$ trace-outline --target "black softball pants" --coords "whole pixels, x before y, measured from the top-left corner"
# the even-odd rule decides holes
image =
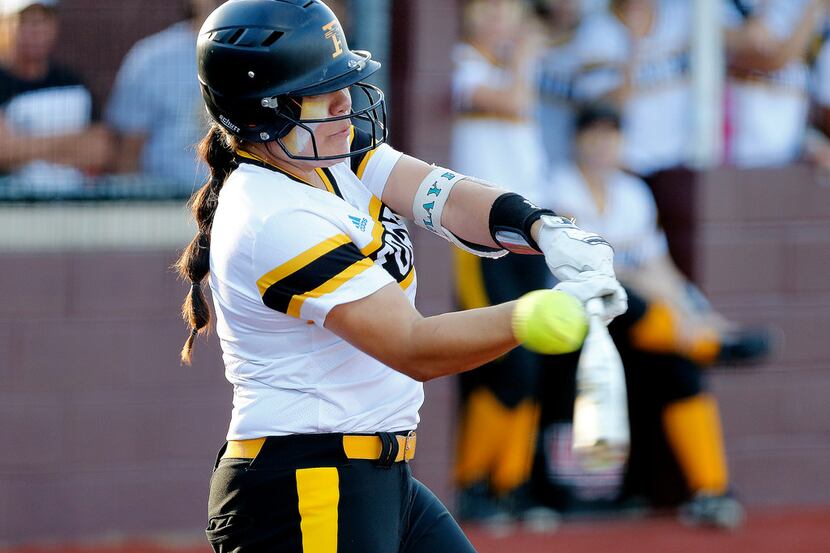
[[[406,461],[379,467],[376,461],[348,459],[344,451],[342,433],[270,437],[255,459],[222,458],[223,447],[211,478],[207,538],[216,553],[437,553],[471,553],[474,549],[445,507],[425,486],[414,478]]]

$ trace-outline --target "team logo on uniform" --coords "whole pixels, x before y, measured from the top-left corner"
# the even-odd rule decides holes
[[[331,58],[336,58],[343,53],[342,47],[344,40],[342,29],[336,19],[322,27],[322,30],[325,31],[325,39],[331,40],[334,46],[334,51]]]
[[[384,204],[381,209],[378,219],[384,228],[381,248],[372,257],[398,282],[404,280],[413,268],[414,260],[413,249],[407,228],[403,220]]]
[[[365,231],[368,223],[368,218],[361,218],[353,216],[349,216],[349,218],[356,229],[361,231]]]

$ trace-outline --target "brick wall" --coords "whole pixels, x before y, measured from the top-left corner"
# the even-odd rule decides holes
[[[136,41],[161,30],[181,19],[181,1],[175,0],[62,0],[59,10],[61,27],[60,34],[60,44],[56,52],[57,59],[79,73],[92,91],[99,106],[103,107],[123,58]]]
[[[720,400],[735,488],[750,503],[830,503],[830,370],[830,185],[806,166],[786,169],[749,171],[723,169],[697,175],[682,173],[664,176],[654,187],[662,218],[678,260],[723,314],[741,323],[772,327],[777,341],[776,353],[762,367],[715,370],[710,381]]]
[[[99,536],[113,533],[138,534],[178,531],[198,532],[204,524],[208,480],[216,450],[222,442],[230,414],[231,389],[224,379],[216,337],[199,338],[192,367],[180,367],[177,356],[187,332],[176,313],[187,288],[167,269],[176,255],[172,252],[100,252],[0,253],[0,420],[0,443],[6,444],[0,460],[0,542]],[[415,471],[419,478],[448,498],[448,462],[451,449],[453,387],[449,381],[428,384]],[[422,296],[429,310],[443,302],[426,287]],[[418,274],[428,282],[427,269]]]

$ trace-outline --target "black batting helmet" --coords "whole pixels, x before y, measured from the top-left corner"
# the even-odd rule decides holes
[[[207,111],[223,128],[243,140],[262,143],[276,140],[287,155],[295,159],[315,160],[348,157],[376,147],[386,139],[386,114],[383,92],[375,86],[359,82],[381,68],[368,52],[349,49],[340,24],[333,12],[321,0],[231,0],[216,9],[205,22],[199,34],[197,45],[198,74]],[[347,119],[364,120],[371,128],[372,142],[367,148],[339,156],[319,157],[311,124]],[[317,119],[300,119],[300,103],[292,100],[336,91],[347,87],[357,87],[367,98],[369,107],[346,115]],[[313,157],[301,157],[287,149],[282,140],[297,125],[310,134],[314,152]]]

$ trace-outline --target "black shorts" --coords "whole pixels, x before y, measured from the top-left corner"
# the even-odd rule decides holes
[[[348,458],[344,450],[342,433],[269,437],[255,459],[222,458],[222,449],[211,479],[206,535],[216,553],[437,553],[469,553],[475,550],[445,507],[423,484],[413,478],[408,462],[396,462],[380,467],[376,461]]]

